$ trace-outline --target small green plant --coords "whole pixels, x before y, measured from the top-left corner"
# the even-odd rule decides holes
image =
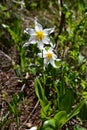
[[[76,88],[77,85],[80,78],[79,74],[76,69],[77,63],[75,62],[79,62],[78,55],[79,55],[79,51],[78,49],[80,45],[74,47],[77,49],[71,50],[69,52],[69,60],[70,58],[74,61],[69,66],[69,64],[65,58],[64,55],[65,52],[63,52],[59,59],[57,56],[59,54],[55,53],[57,52],[55,49],[56,44],[53,44],[50,39],[49,37],[50,33],[52,33],[54,32],[54,28],[47,29],[43,29],[41,23],[40,25],[37,21],[37,19],[35,19],[35,27],[34,29],[30,28],[27,28],[24,32],[30,35],[30,37],[29,41],[25,43],[23,47],[30,46],[31,44],[35,44],[38,46],[34,46],[39,49],[37,53],[36,54],[35,62],[39,67],[39,71],[38,75],[35,79],[34,83],[35,89],[36,94],[40,102],[41,107],[41,111],[42,125],[40,128],[42,130],[52,130],[61,129],[63,126],[64,125],[75,116],[77,116],[86,102],[86,99],[82,99],[82,97],[80,93],[78,94],[78,93],[74,92],[78,89],[78,87]],[[67,41],[67,38],[64,39],[63,36],[60,35],[59,37],[59,41],[62,42],[62,46],[63,48],[63,43]],[[80,94],[81,97],[79,99],[79,94]],[[71,39],[71,34],[70,37]],[[76,67],[75,65],[76,63]]]
[[[22,99],[23,101],[23,92],[19,92],[19,93],[12,96],[12,100],[10,102],[6,100],[8,99],[5,98],[5,102],[6,101],[8,105],[10,110],[10,114],[13,114],[14,116],[15,121],[17,125],[17,130],[19,127],[19,117],[18,104]]]

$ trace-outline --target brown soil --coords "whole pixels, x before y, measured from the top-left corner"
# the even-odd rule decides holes
[[[16,75],[11,62],[7,56],[11,55],[12,58],[13,56],[13,60],[16,61],[16,54],[15,47],[10,49],[9,48],[9,52],[12,52],[12,54],[9,53],[9,55],[6,54],[1,51],[0,52],[0,122],[3,122],[6,118],[6,122],[7,124],[4,123],[1,127],[0,129],[3,130],[17,130],[17,127],[14,119],[14,115],[15,114],[11,113],[10,108],[7,102],[11,103],[12,97],[13,95],[17,95],[18,93],[23,92],[24,98],[23,100],[22,100],[18,103],[19,119],[20,130],[25,130],[27,124],[25,123],[30,123],[28,124],[32,126],[37,125],[41,124],[40,123],[40,118],[39,120],[40,112],[40,106],[37,98],[34,91],[33,81],[30,76],[28,79],[21,83],[20,81],[20,77],[19,77]],[[15,52],[15,56],[14,54]]]

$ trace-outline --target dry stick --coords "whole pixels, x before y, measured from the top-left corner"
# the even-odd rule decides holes
[[[12,64],[14,66],[15,65],[15,61],[12,59],[11,58],[11,57],[6,54],[2,51],[0,49],[0,53],[4,55]]]
[[[21,10],[23,10],[25,6],[24,0],[20,1],[21,2],[14,0],[12,0],[12,2],[20,5],[21,6]]]
[[[1,118],[3,119],[0,118],[1,123],[2,122],[9,116],[10,112],[7,112],[5,116],[3,117]]]
[[[60,9],[61,13],[61,18],[60,23],[58,36],[60,35],[62,31],[65,21],[65,15],[62,11],[63,5],[63,0],[59,0],[60,5],[61,7],[61,11]],[[55,49],[56,48],[57,51],[58,49],[58,44],[57,42]],[[57,36],[57,38],[58,41],[58,37]]]
[[[30,114],[25,121],[22,126],[20,126],[19,130],[24,126],[31,117],[34,112],[39,104],[39,100],[38,100],[35,106]]]
[[[20,1],[21,2],[14,0],[11,1],[17,4],[23,4],[24,2],[24,0]]]
[[[23,91],[26,85],[25,82],[22,86],[21,91]]]
[[[62,31],[64,25],[65,19],[65,15],[62,11],[61,15],[61,19],[59,28],[59,32],[58,35],[60,35]],[[63,0],[60,0],[60,1],[61,11],[63,7]]]

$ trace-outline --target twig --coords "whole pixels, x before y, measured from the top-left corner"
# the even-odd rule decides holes
[[[4,117],[1,118],[3,119],[0,118],[1,123],[2,122],[9,116],[9,112],[8,111]]]
[[[21,2],[14,0],[11,1],[17,4],[23,4],[24,2],[24,0],[20,1]]]
[[[61,19],[59,28],[59,32],[58,35],[60,35],[62,31],[64,25],[65,19],[65,15],[62,11],[62,9],[64,5],[63,4],[63,0],[60,0],[61,12],[62,12],[61,15]]]
[[[21,91],[23,91],[26,85],[25,86],[25,82],[22,86]]]
[[[25,121],[22,126],[20,126],[19,130],[24,126],[31,117],[34,112],[39,104],[39,100],[38,100],[35,106],[30,114]]]
[[[6,57],[12,64],[14,66],[15,65],[15,61],[9,56],[2,51],[0,49],[0,53]]]
[[[59,0],[60,8],[60,13],[61,17],[60,20],[60,24],[59,29],[58,36],[61,34],[65,21],[65,15],[62,10],[62,9],[64,5],[63,4],[63,0]],[[55,47],[56,49],[57,51],[58,49],[58,43],[57,43]],[[58,37],[57,37],[57,41],[58,41]]]
[[[14,0],[12,0],[12,2],[20,5],[21,6],[21,10],[23,10],[25,6],[24,0],[20,1],[21,2]]]

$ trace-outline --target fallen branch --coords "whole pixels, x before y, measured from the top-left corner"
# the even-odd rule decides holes
[[[30,114],[25,121],[22,126],[20,126],[19,130],[24,126],[31,117],[35,111],[39,104],[39,100],[38,100],[35,106]]]
[[[15,61],[9,56],[7,54],[0,50],[0,54],[1,54],[5,57],[11,62],[13,66],[15,65]]]

